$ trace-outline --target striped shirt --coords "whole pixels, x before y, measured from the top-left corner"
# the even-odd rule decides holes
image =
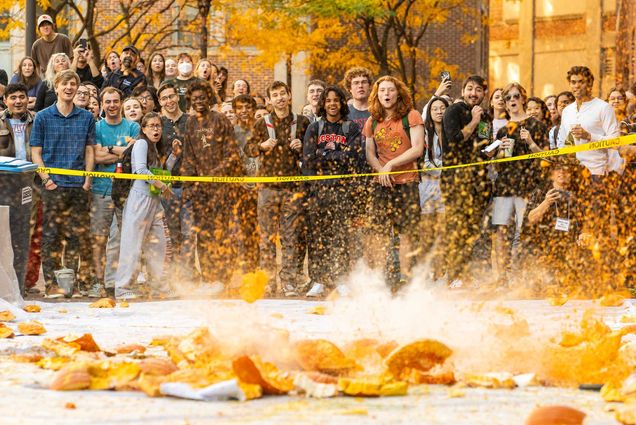
[[[42,147],[42,159],[46,167],[76,170],[85,170],[85,146],[95,145],[95,122],[92,114],[88,111],[74,106],[72,112],[67,116],[62,115],[57,108],[56,103],[36,114],[31,133],[29,142],[32,147]],[[51,179],[60,187],[81,187],[85,181],[83,176],[75,176],[51,175]]]

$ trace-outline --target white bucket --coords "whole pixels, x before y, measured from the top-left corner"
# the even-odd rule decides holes
[[[66,268],[54,271],[55,279],[56,277],[57,284],[65,293],[65,297],[69,298],[72,296],[75,285],[75,273],[72,269]]]

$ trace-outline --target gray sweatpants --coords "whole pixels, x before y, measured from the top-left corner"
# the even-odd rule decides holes
[[[163,286],[160,280],[163,276],[164,262],[166,255],[166,238],[163,223],[164,213],[159,197],[150,195],[132,188],[124,206],[121,235],[121,243],[119,259],[119,264],[115,286],[118,289],[130,287],[136,277],[142,252],[145,258],[148,271],[150,284],[155,287]]]

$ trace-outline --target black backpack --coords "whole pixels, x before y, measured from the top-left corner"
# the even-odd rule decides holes
[[[122,209],[129,194],[133,181],[130,179],[125,179],[113,178],[111,196],[116,208]],[[132,150],[135,144],[132,144],[127,147],[123,154],[120,162],[122,163],[122,173],[132,174]]]

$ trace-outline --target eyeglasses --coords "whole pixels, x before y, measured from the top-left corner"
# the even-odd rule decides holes
[[[177,94],[169,94],[171,95],[163,96],[160,99],[160,101],[176,100],[178,96]]]
[[[76,95],[80,97],[85,97],[90,96],[91,93],[88,91],[80,91],[78,90]]]
[[[519,93],[514,93],[516,94],[510,94],[505,96],[504,99],[507,102],[513,99],[518,100],[522,97],[521,96]]]
[[[160,124],[149,124],[145,126],[145,128],[154,129],[161,129],[162,127],[162,125]]]
[[[150,95],[146,96],[139,96],[138,99],[143,102],[152,101],[153,99],[154,98]]]

